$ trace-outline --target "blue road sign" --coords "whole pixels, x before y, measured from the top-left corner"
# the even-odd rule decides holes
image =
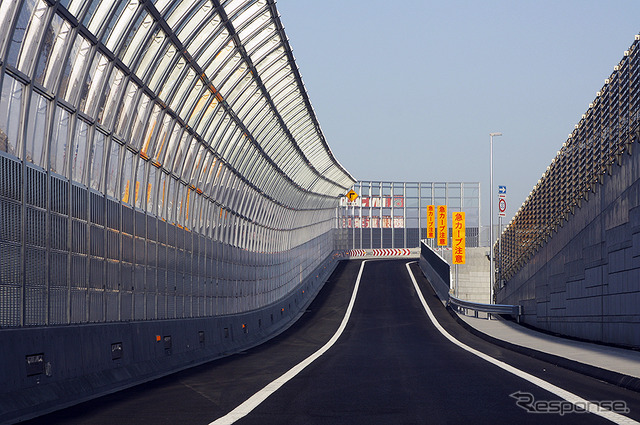
[[[498,189],[498,194],[501,195],[506,195],[507,191],[507,187],[502,185],[500,185]]]

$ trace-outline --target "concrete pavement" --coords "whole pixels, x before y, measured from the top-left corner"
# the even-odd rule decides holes
[[[490,320],[453,313],[461,324],[476,335],[499,345],[560,366],[577,371],[613,384],[640,392],[640,351],[568,339],[536,331],[513,322],[499,318]]]

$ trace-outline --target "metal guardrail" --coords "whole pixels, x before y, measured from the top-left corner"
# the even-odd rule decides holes
[[[481,312],[487,313],[487,318],[490,319],[490,314],[506,314],[515,316],[518,323],[522,312],[522,305],[488,304],[478,303],[461,300],[455,297],[451,296],[449,298],[449,305],[457,311],[463,314],[467,315],[468,310],[474,310],[474,317],[478,318],[478,313]]]

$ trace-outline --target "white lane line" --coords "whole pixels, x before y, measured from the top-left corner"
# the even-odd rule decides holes
[[[532,375],[474,349],[461,342],[448,333],[439,323],[428,306],[413,274],[410,268],[411,263],[406,263],[406,267],[413,283],[418,296],[432,323],[443,335],[453,343],[484,360],[493,364],[547,391],[552,393],[565,400],[575,405],[582,406],[586,406],[588,411],[604,418],[618,424],[630,425],[640,423],[632,419],[609,410],[605,410],[596,404],[582,398],[570,392]]]
[[[281,376],[270,383],[226,415],[212,422],[208,425],[223,425],[232,424],[247,415],[283,385],[293,378],[305,368],[317,359],[333,346],[345,329],[354,306],[361,278],[366,260],[364,260],[361,265],[354,288],[347,310],[339,327],[331,339],[323,346],[310,356],[298,364]]]

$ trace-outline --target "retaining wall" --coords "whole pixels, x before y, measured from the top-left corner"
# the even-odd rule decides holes
[[[519,272],[515,274],[497,294],[498,303],[524,305],[524,323],[546,330],[569,336],[590,340],[636,347],[640,347],[640,217],[640,152],[636,147],[631,155],[624,153],[620,159],[622,166],[611,166],[611,174],[602,175],[593,190],[552,235]]]

